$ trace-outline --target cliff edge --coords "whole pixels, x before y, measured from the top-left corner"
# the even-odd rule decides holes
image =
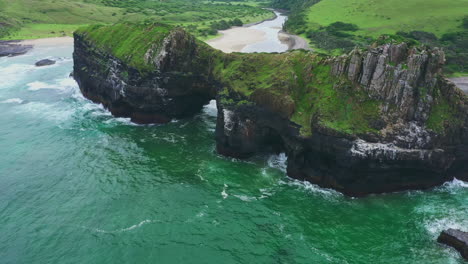
[[[277,54],[243,54],[239,53],[225,54],[209,47],[181,29],[159,24],[136,24],[124,23],[111,26],[91,26],[75,32],[74,75],[84,95],[94,101],[102,103],[115,115],[131,117],[133,121],[142,123],[163,122],[195,114],[211,99],[216,99],[218,108],[216,135],[217,151],[224,155],[245,158],[260,152],[286,152],[288,159],[288,175],[340,191],[348,195],[356,196],[401,190],[429,188],[456,177],[468,181],[468,100],[461,90],[442,76],[441,69],[445,60],[443,51],[436,48],[418,47],[383,39],[381,44],[365,50],[355,49],[350,54],[338,57],[330,57],[300,50]]]

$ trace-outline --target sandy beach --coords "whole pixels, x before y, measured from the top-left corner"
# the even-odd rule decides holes
[[[266,40],[266,33],[260,30],[250,28],[242,27],[236,27],[223,31],[219,31],[222,35],[222,36],[206,41],[209,45],[226,53],[236,52],[240,52],[244,47],[252,43],[260,42]]]
[[[73,38],[71,37],[56,37],[52,38],[47,38],[28,40],[22,40],[20,43],[24,45],[41,46],[49,46],[62,45],[73,44]]]

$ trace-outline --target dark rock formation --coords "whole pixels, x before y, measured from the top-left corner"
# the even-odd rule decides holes
[[[0,41],[0,57],[9,56],[15,56],[22,55],[26,53],[34,47],[30,45],[24,45],[18,44],[18,41]]]
[[[35,63],[36,66],[39,67],[52,65],[56,63],[56,61],[48,59],[44,59],[42,60],[41,60]]]
[[[453,229],[447,229],[449,230],[444,230],[439,236],[437,240],[439,242],[454,248],[458,251],[460,252],[461,256],[467,260],[468,260],[468,233],[459,230]]]
[[[215,96],[215,83],[211,75],[209,66],[211,62],[201,55],[202,49],[195,44],[195,38],[180,29],[176,29],[166,36],[161,43],[161,47],[151,46],[145,54],[145,60],[154,68],[147,72],[128,65],[121,59],[103,50],[98,49],[90,42],[86,40],[84,35],[75,34],[74,68],[73,75],[77,81],[84,96],[96,102],[101,103],[116,116],[130,117],[133,122],[140,123],[163,123],[168,122],[173,118],[181,118],[190,116],[197,112]]]
[[[166,122],[170,119],[193,115],[209,100],[216,97],[218,109],[216,135],[217,151],[223,155],[245,158],[260,152],[286,152],[288,159],[287,171],[289,176],[338,190],[348,195],[356,196],[401,190],[430,188],[453,178],[468,180],[468,98],[440,74],[444,61],[444,51],[422,47],[409,47],[405,44],[387,44],[365,50],[357,49],[346,55],[338,57],[327,57],[304,51],[296,51],[280,54],[224,54],[208,47],[180,29],[172,29],[163,35],[157,35],[152,39],[161,39],[148,46],[140,53],[120,53],[125,43],[109,43],[110,36],[101,39],[102,33],[92,28],[75,33],[74,76],[85,96],[106,106],[117,116],[129,116],[136,122]],[[143,57],[147,71],[131,65],[140,65],[133,60],[139,56]]]
[[[340,84],[347,86],[356,93],[363,92],[370,98],[379,102],[379,118],[369,125],[378,132],[350,133],[325,126],[320,120],[320,115],[311,118],[312,135],[302,135],[298,125],[287,118],[288,114],[281,114],[280,110],[274,109],[251,95],[249,99],[254,101],[255,105],[249,106],[234,104],[225,104],[218,99],[218,125],[216,133],[218,151],[223,154],[238,157],[246,157],[258,152],[282,148],[288,155],[288,176],[312,182],[321,186],[335,189],[352,196],[412,189],[424,189],[438,185],[455,177],[468,181],[468,170],[466,166],[468,159],[468,101],[461,91],[452,84],[439,76],[444,59],[444,54],[440,49],[420,50],[409,48],[404,44],[396,45],[388,44],[367,51],[355,50],[349,55],[327,59],[326,63],[331,65],[331,76],[348,81]],[[280,109],[289,109],[283,105]],[[444,110],[438,110],[441,105]]]

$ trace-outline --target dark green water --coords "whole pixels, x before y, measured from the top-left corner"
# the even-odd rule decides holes
[[[75,83],[67,77],[72,69],[71,47],[36,48],[28,55],[0,60],[0,263],[464,263],[455,251],[439,245],[434,241],[439,231],[448,227],[468,228],[468,183],[455,181],[430,191],[412,192],[374,196],[362,199],[350,199],[332,191],[289,179],[284,174],[284,156],[257,157],[247,161],[234,160],[217,155],[214,150],[215,109],[212,105],[193,118],[159,126],[136,126],[123,119],[115,119],[105,110],[81,97]],[[57,65],[41,68],[32,67],[33,62],[48,56],[64,57]]]

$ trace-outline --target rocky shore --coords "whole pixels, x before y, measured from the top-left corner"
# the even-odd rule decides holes
[[[167,122],[172,119],[194,115],[211,99],[216,98],[218,109],[216,133],[217,151],[223,155],[244,158],[263,152],[286,152],[288,157],[287,170],[289,176],[332,188],[351,196],[362,196],[370,194],[412,189],[423,189],[438,185],[455,177],[468,181],[468,172],[465,165],[468,160],[468,99],[461,90],[442,76],[441,71],[444,61],[443,50],[396,43],[383,39],[381,44],[368,49],[355,49],[350,54],[338,57],[329,57],[305,51],[295,51],[279,54],[224,54],[199,41],[181,29],[158,25],[121,24],[113,26],[95,26],[75,32],[74,76],[85,96],[108,107],[114,115],[131,117],[133,121],[142,123]],[[150,34],[153,40],[131,48],[126,46],[127,42],[137,43]],[[125,34],[140,30],[142,35],[130,40]]]
[[[449,246],[454,248],[458,251],[460,252],[461,256],[467,260],[468,260],[468,233],[460,230],[452,229],[447,229],[449,230],[444,230],[440,235],[437,240],[438,242]]]
[[[0,41],[0,57],[11,56],[15,56],[22,55],[26,53],[34,47],[31,45],[24,45],[19,41]]]

